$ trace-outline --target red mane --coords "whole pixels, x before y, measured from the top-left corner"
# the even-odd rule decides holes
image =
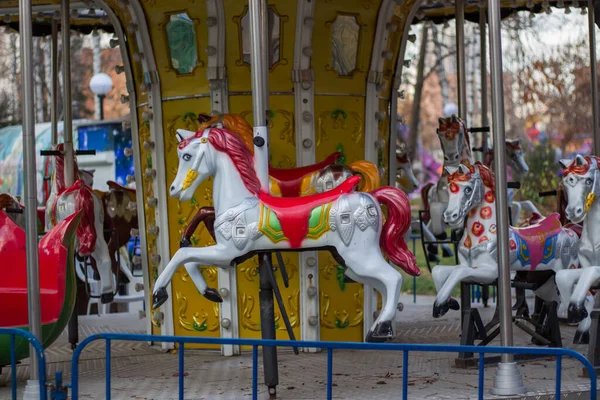
[[[67,189],[64,178],[64,155],[55,156],[55,181],[58,195]],[[73,175],[75,179],[78,179],[78,166],[75,157],[73,162],[74,170]],[[64,143],[61,143],[56,146],[56,150],[64,153]]]
[[[85,185],[85,183],[81,180],[77,180],[73,186],[64,191],[64,195],[71,193],[74,193],[76,210],[83,210],[82,216],[77,228],[76,234],[79,242],[79,247],[78,252],[80,256],[88,255],[94,252],[96,243],[97,235],[95,227],[95,222],[94,201],[92,193],[92,189]]]
[[[587,165],[577,165],[574,159],[569,166],[563,170],[563,176],[565,177],[572,173],[578,175],[582,175],[586,174],[589,170],[594,159],[596,161],[596,165],[600,168],[600,157],[592,156],[586,156],[583,158],[587,161]]]
[[[209,143],[218,151],[226,153],[231,159],[240,175],[245,186],[253,195],[258,195],[261,189],[260,181],[256,175],[254,168],[254,157],[240,136],[223,128],[210,128],[208,139]],[[180,142],[178,146],[180,150],[184,148],[193,140],[202,137],[204,130],[199,130],[193,136]]]
[[[483,181],[484,185],[490,189],[495,192],[495,178],[493,172],[489,168],[485,166],[480,162],[475,163],[479,168],[479,173]],[[448,182],[467,182],[472,179],[472,175],[475,171],[475,166],[473,165],[468,166],[470,172],[467,174],[460,174],[458,170],[448,176]]]

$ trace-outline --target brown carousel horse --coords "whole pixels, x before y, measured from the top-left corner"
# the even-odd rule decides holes
[[[361,179],[360,191],[372,191],[380,186],[379,171],[373,163],[362,160],[346,165],[335,164],[342,157],[341,153],[335,152],[319,163],[298,168],[284,169],[269,167],[269,189],[272,196],[287,197],[299,197],[330,190],[337,186],[353,175],[359,175]],[[254,153],[253,134],[253,129],[247,121],[235,114],[224,114],[211,117],[205,114],[198,114],[198,120],[201,124],[197,131],[203,130],[213,126],[221,126],[239,135],[250,151]],[[180,243],[180,247],[188,247],[191,243],[191,237],[200,223],[204,222],[208,231],[214,239],[214,227],[215,216],[213,207],[201,207],[183,232]]]
[[[2,193],[0,196],[0,210],[1,210],[7,213],[8,217],[20,227],[24,229],[25,227],[25,223],[24,206],[20,203],[20,199],[7,193]]]

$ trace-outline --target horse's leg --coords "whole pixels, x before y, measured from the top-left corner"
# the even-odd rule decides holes
[[[432,270],[432,279],[433,279],[437,294],[434,304],[433,316],[436,318],[443,316],[449,309],[458,310],[459,308],[459,304],[454,298],[450,298],[451,290],[446,294],[441,293],[443,287],[450,276],[459,266],[453,266],[437,265]]]
[[[430,205],[431,223],[431,229],[437,240],[443,241],[448,239],[446,231],[446,226],[443,214],[446,208],[447,208],[447,204],[439,202],[435,202]],[[448,246],[442,246],[442,257],[451,257],[453,254]],[[437,255],[437,246],[435,246],[436,250]]]
[[[589,330],[591,326],[591,312],[593,311],[594,303],[594,298],[592,295],[588,295],[584,303],[588,316],[581,321],[578,325],[573,341],[574,344],[589,344],[590,335]]]
[[[208,287],[206,282],[197,263],[186,263],[185,268],[196,287],[201,294],[206,298],[211,301],[219,303],[223,302],[223,299],[217,290],[213,288]]]
[[[560,304],[558,312],[559,317],[562,315],[567,316],[567,308],[572,296],[574,286],[580,278],[583,269],[564,269],[556,272],[555,279],[556,285],[558,289],[560,297]]]
[[[520,222],[521,206],[519,202],[514,202],[510,205],[511,221],[511,225],[514,226],[518,226],[519,222]]]
[[[600,281],[600,267],[592,266],[594,267],[589,267],[580,269],[581,273],[577,285],[576,285],[571,297],[568,309],[568,323],[577,323],[589,316],[584,303],[591,287],[599,283]]]
[[[455,266],[453,271],[449,274],[442,287],[438,292],[434,305],[433,312],[434,317],[439,317],[444,315],[452,305],[448,300],[452,291],[457,284],[464,281],[470,281],[482,284],[488,284],[492,282],[497,278],[498,272],[496,265],[488,263],[477,263],[481,265],[489,265],[486,267],[472,268],[460,265],[461,266]]]
[[[103,237],[98,235],[96,240],[95,249],[92,255],[96,262],[98,272],[100,276],[101,292],[101,303],[104,304],[111,303],[114,297],[113,290],[112,258],[109,252],[108,246]]]
[[[157,308],[167,300],[168,296],[166,287],[179,267],[187,263],[193,262],[202,265],[214,265],[216,266],[229,265],[230,261],[237,255],[231,253],[233,249],[217,245],[208,247],[194,248],[180,248],[174,255],[159,275],[154,287],[153,298],[153,308]]]
[[[361,282],[370,286],[374,288],[381,294],[382,298],[382,304],[385,304],[387,298],[387,294],[385,290],[385,286],[381,284],[381,282],[375,279],[363,276],[358,276],[351,268],[347,268],[345,272],[346,276],[347,276],[351,279],[356,282]],[[375,327],[374,323],[371,329]]]

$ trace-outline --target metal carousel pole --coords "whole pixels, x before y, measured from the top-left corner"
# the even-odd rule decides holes
[[[52,20],[51,43],[51,101],[50,105],[51,109],[51,121],[52,147],[54,148],[58,141],[58,67],[59,65],[58,60],[58,20],[53,16]]]
[[[589,34],[591,77],[593,132],[593,154],[600,157],[600,109],[598,91],[598,79],[596,49],[595,14],[595,9],[594,0],[588,0],[588,12]],[[594,297],[594,310],[591,314],[592,322],[590,329],[590,337],[587,358],[597,370],[600,369],[600,293],[596,293]]]
[[[487,57],[486,34],[486,12],[485,7],[480,7],[480,14],[479,26],[480,32],[480,68],[481,90],[481,126],[484,127],[488,126],[489,122],[488,117],[488,97],[487,74]],[[483,155],[487,151],[488,141],[488,133],[483,131],[481,139],[482,141]]]
[[[24,191],[26,227],[26,247],[28,298],[28,315],[29,331],[41,342],[40,298],[40,290],[38,256],[37,217],[36,159],[33,72],[32,7],[31,0],[19,0],[21,73],[22,74],[23,122],[23,173],[25,180]],[[38,369],[39,361],[34,349],[30,347],[30,376],[25,393],[25,398],[39,396],[40,387],[38,381],[42,377],[38,377]]]
[[[455,23],[457,56],[457,79],[458,107],[459,117],[466,122],[467,112],[466,77],[465,65],[464,21],[464,4],[465,0],[456,0],[455,5],[455,15],[456,19]],[[465,316],[470,313],[471,303],[471,296],[468,285],[461,283],[460,293],[461,299],[461,326],[464,322]]]
[[[269,140],[267,111],[268,107],[268,31],[268,4],[266,0],[249,0],[249,12],[252,90],[254,129],[254,142],[255,168],[262,188],[268,191]],[[276,339],[274,308],[273,286],[270,277],[272,270],[269,254],[265,253],[259,255],[260,290],[259,295],[261,322],[262,339]],[[278,382],[277,349],[272,347],[263,347],[264,380],[270,394],[275,395]]]
[[[509,260],[509,243],[508,239],[509,229],[507,193],[506,158],[504,148],[505,137],[504,116],[501,31],[500,0],[489,0],[488,13],[490,49],[490,60],[492,103],[493,140],[496,196],[498,270],[498,296],[500,324],[500,337],[502,346],[513,346],[513,341],[511,299],[511,288]],[[513,355],[502,354],[494,379],[492,394],[497,395],[516,395],[526,393],[521,374],[514,360]]]

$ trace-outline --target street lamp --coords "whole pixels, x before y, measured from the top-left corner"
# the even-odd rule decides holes
[[[104,115],[103,102],[106,95],[112,89],[113,85],[112,80],[108,74],[100,73],[93,75],[89,83],[90,89],[94,94],[98,96],[99,100],[100,108],[100,113],[99,119],[102,120],[104,119]]]

